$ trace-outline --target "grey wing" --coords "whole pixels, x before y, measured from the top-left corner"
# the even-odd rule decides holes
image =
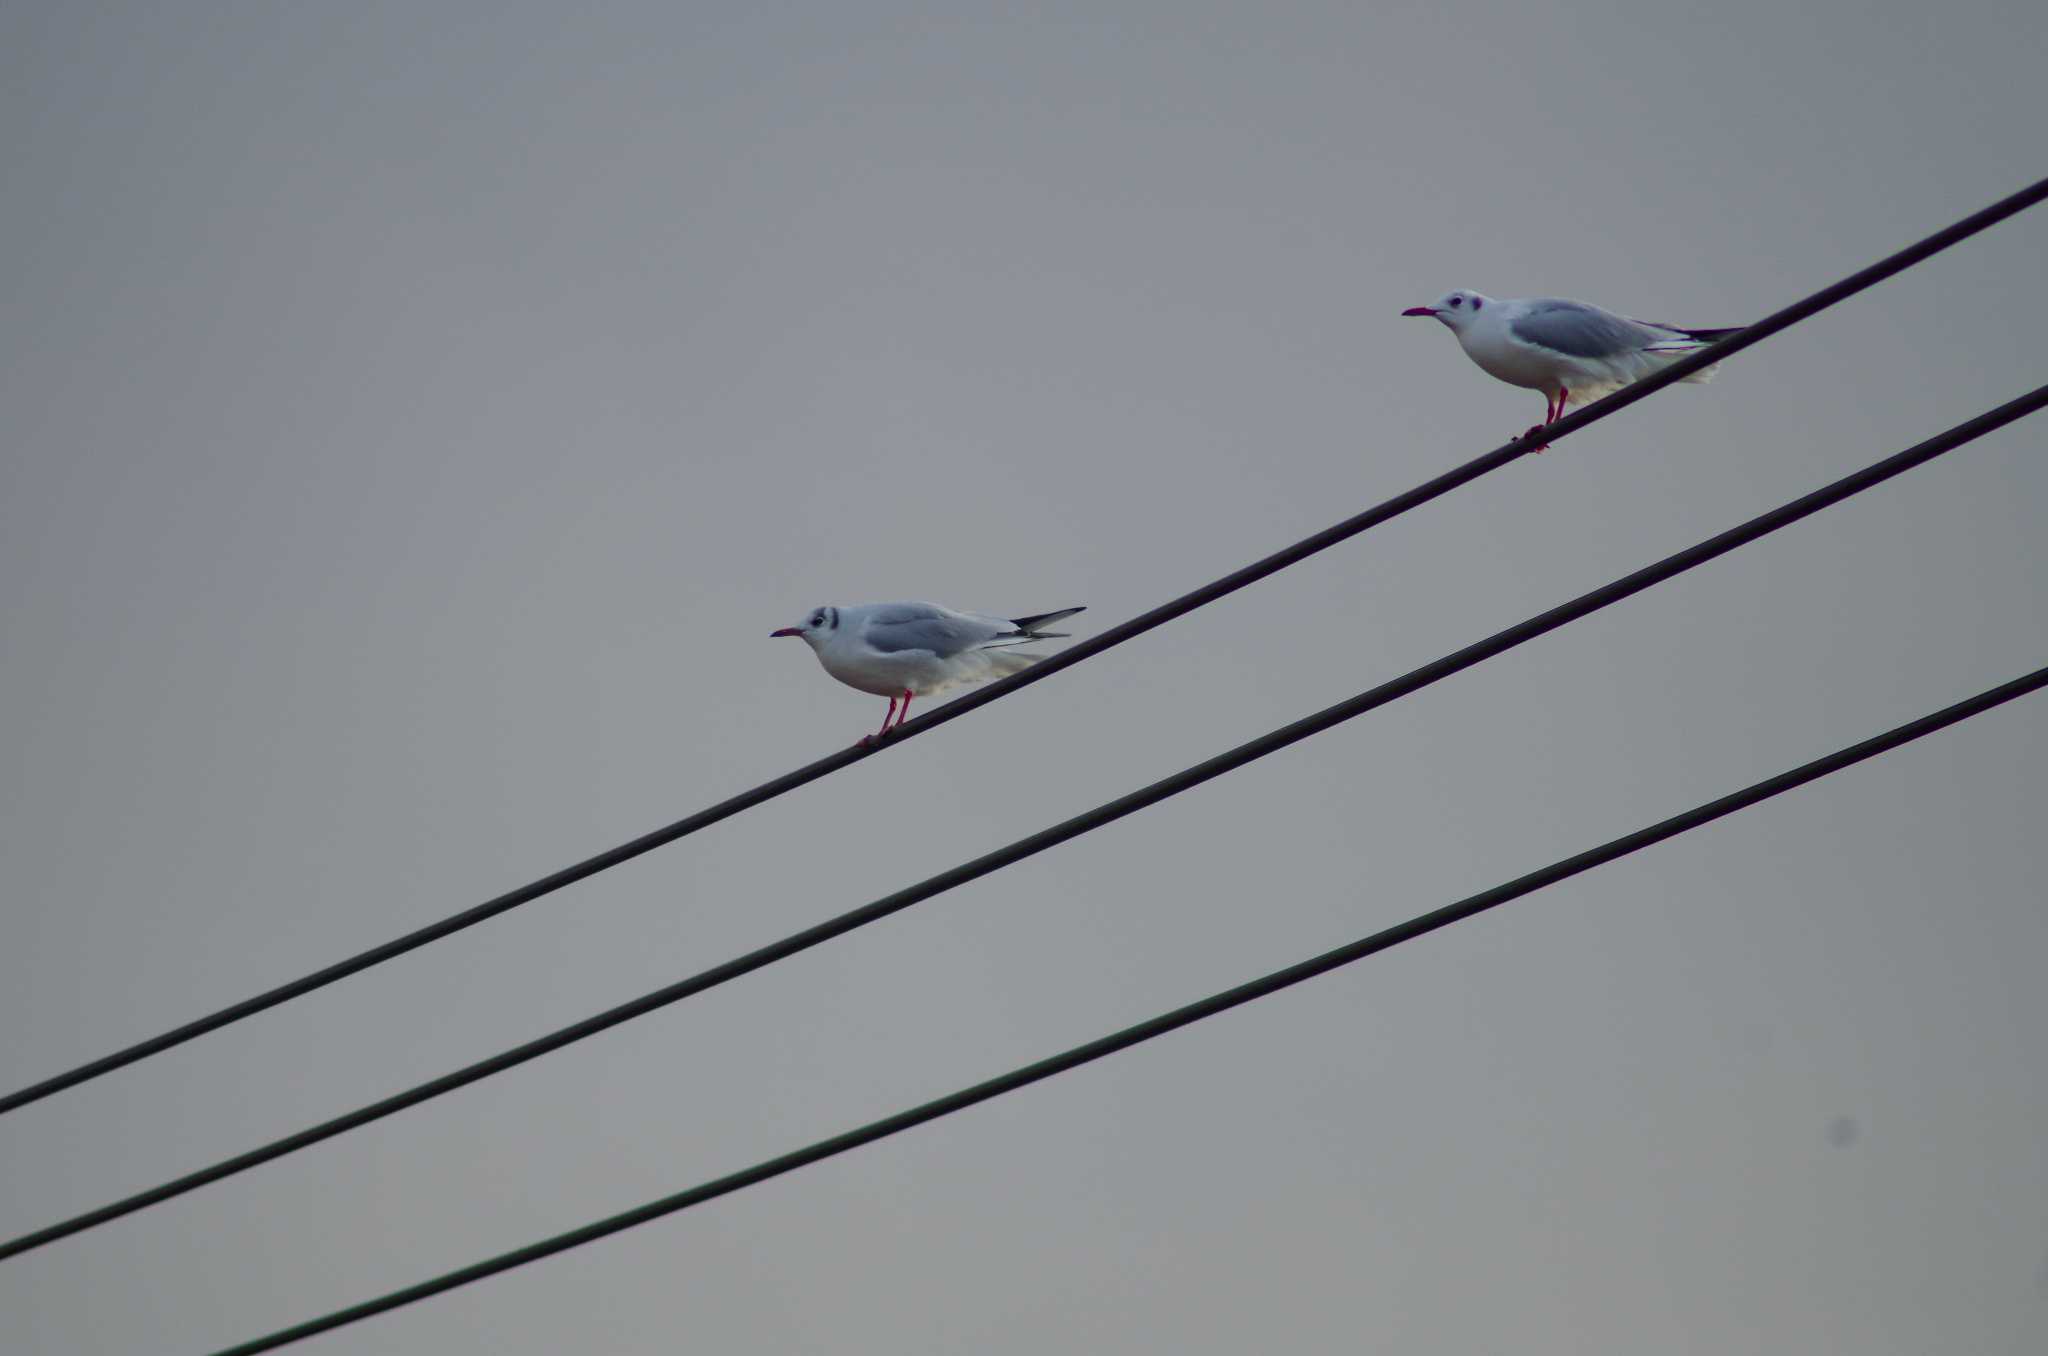
[[[978,648],[1010,628],[1007,623],[960,614],[929,604],[904,604],[877,609],[868,619],[865,636],[868,646],[881,653],[921,650],[944,656]]]
[[[1640,350],[1653,343],[1672,337],[1652,328],[1581,303],[1558,299],[1532,300],[1527,311],[1510,321],[1510,331],[1519,339],[1575,358],[1608,359]]]

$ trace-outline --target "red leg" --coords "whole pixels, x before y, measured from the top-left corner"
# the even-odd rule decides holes
[[[1526,430],[1519,436],[1524,438],[1537,433],[1554,419],[1556,411],[1555,399],[1546,394],[1546,413],[1543,422]],[[1546,450],[1547,445],[1537,447],[1530,450],[1539,453]]]
[[[1568,395],[1568,389],[1561,387],[1555,396],[1546,395],[1546,415],[1543,423],[1528,430],[1523,436],[1536,433],[1563,416]],[[1538,454],[1549,450],[1550,445],[1546,443],[1529,450]]]
[[[889,732],[891,719],[897,714],[897,698],[891,695],[888,699],[888,706],[883,725],[879,731],[871,735],[865,735],[858,741],[860,746],[865,747],[870,746],[885,736]]]
[[[1569,389],[1560,385],[1556,399],[1555,411],[1550,422],[1563,418],[1566,412],[1569,395]],[[1535,450],[1540,452],[1549,450],[1550,445],[1547,443]]]
[[[896,720],[896,724],[899,728],[907,717],[908,710],[913,694],[910,690],[905,689],[901,695],[901,703]]]

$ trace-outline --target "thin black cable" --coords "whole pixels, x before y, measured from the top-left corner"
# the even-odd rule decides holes
[[[1165,604],[1046,657],[1032,667],[921,713],[874,747],[849,747],[640,837],[441,920],[138,1043],[0,1097],[0,1115],[164,1051],[484,921],[698,831],[864,759],[876,751],[922,733],[1166,623],[1434,499],[1531,451],[1533,445],[1549,444],[1827,308],[2048,198],[2046,178],[1876,263],[1542,429],[1540,436],[1527,434],[1434,479]]]
[[[986,1081],[709,1182],[405,1288],[217,1352],[214,1356],[250,1356],[371,1317],[708,1201],[992,1099],[1306,981],[1648,847],[1952,725],[2048,685],[2048,668],[2043,668],[1947,708],[1739,791],[1349,944]]]
[[[1161,780],[902,890],[544,1036],[320,1124],[94,1210],[0,1244],[0,1261],[244,1171],[523,1063],[791,956],[1096,829],[1461,671],[1726,553],[1928,461],[2048,404],[2048,384],[2029,394],[1672,556],[1404,675]]]

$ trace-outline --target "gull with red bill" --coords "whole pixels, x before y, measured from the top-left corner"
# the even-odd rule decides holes
[[[866,744],[883,737],[906,718],[912,696],[932,695],[989,678],[1007,676],[1030,666],[1044,656],[1012,653],[1013,647],[1067,635],[1041,629],[1086,609],[1077,607],[1013,619],[953,610],[936,604],[916,601],[814,608],[801,624],[773,631],[771,636],[804,638],[828,674],[852,688],[890,699],[882,729],[859,742]]]
[[[1466,289],[1449,292],[1432,305],[1408,308],[1403,316],[1435,318],[1455,334],[1468,357],[1483,370],[1503,382],[1543,392],[1547,400],[1545,421],[1526,432],[1534,433],[1563,416],[1569,407],[1592,400],[1653,373],[1712,342],[1738,332],[1739,328],[1691,329],[1631,319],[1585,303],[1559,298],[1497,299]],[[1704,384],[1716,369],[1711,365],[1682,379]]]

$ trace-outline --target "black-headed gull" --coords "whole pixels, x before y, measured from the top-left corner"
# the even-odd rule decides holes
[[[808,643],[829,675],[852,688],[890,699],[882,730],[860,742],[878,739],[903,722],[913,695],[933,695],[961,685],[1019,672],[1044,656],[1010,653],[1011,647],[1067,635],[1040,629],[1084,610],[1082,606],[1013,619],[957,611],[925,601],[815,607],[801,624],[771,632],[774,637],[800,637]]]
[[[1544,392],[1547,402],[1545,421],[1527,431],[1533,433],[1561,417],[1570,406],[1592,400],[1646,376],[1713,341],[1738,332],[1739,328],[1691,329],[1634,320],[1585,303],[1559,298],[1496,299],[1468,289],[1449,292],[1432,305],[1408,308],[1403,316],[1436,318],[1456,335],[1465,352],[1479,368],[1507,383]],[[1708,381],[1716,368],[1712,365],[1682,379],[1696,384]]]

